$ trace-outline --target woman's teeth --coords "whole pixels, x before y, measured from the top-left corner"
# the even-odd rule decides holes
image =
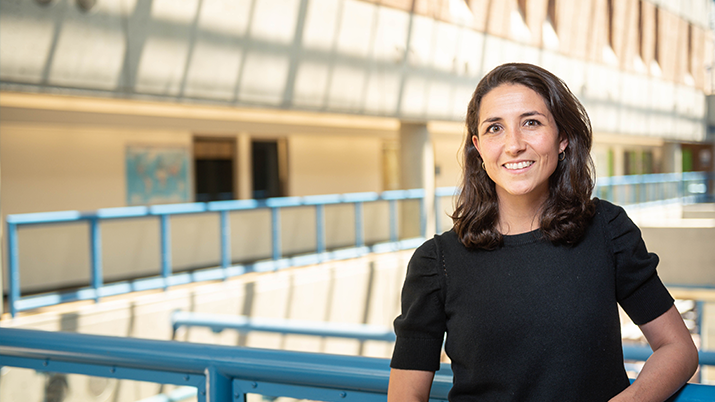
[[[505,167],[510,170],[514,170],[526,168],[534,163],[533,161],[522,161],[524,162],[508,163],[504,164]]]

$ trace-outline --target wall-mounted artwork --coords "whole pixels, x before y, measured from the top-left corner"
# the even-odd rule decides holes
[[[187,148],[178,146],[174,147],[138,145],[128,145],[126,152],[127,205],[140,205],[185,202],[190,202],[189,161],[189,152]]]

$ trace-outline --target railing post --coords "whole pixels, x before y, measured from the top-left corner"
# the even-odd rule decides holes
[[[103,280],[101,244],[101,234],[99,218],[95,217],[90,219],[90,235],[91,269],[91,285],[95,292],[95,296],[94,298],[95,302],[99,302],[100,298],[100,291],[103,285]]]
[[[230,239],[231,235],[230,223],[229,214],[227,210],[221,210],[220,213],[221,241],[221,264],[222,268],[228,268],[231,264],[231,243]]]
[[[276,260],[280,259],[281,255],[280,222],[280,211],[278,207],[271,207],[271,223],[272,245],[272,259]]]
[[[391,199],[389,202],[389,212],[390,234],[390,242],[398,242],[398,228],[397,230],[398,225],[397,206],[397,200]]]
[[[316,222],[316,245],[317,253],[320,254],[324,253],[326,250],[325,227],[325,219],[324,204],[315,204]]]
[[[9,291],[8,296],[8,301],[11,317],[15,317],[17,313],[17,308],[16,304],[19,300],[20,296],[19,256],[18,254],[17,227],[15,223],[8,222],[7,225],[8,261],[9,265],[8,276],[9,281],[8,286]]]
[[[171,240],[169,216],[168,214],[161,214],[160,217],[161,228],[160,232],[161,238],[161,274],[164,279],[164,290],[168,289],[168,279],[171,274]]]
[[[204,375],[206,380],[205,385],[205,390],[199,389],[199,395],[205,395],[205,402],[229,402],[233,400],[232,380],[221,373],[215,368],[215,367],[211,366],[204,369]]]
[[[355,202],[355,241],[356,247],[363,247],[365,244],[364,239],[363,216],[363,203],[358,201],[359,202]]]

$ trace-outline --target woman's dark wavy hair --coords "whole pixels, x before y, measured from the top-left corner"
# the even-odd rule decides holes
[[[497,194],[494,183],[481,166],[483,160],[472,142],[472,137],[478,136],[479,111],[481,102],[485,95],[498,86],[506,84],[516,84],[525,86],[540,94],[557,124],[560,139],[567,138],[568,142],[564,160],[558,162],[556,169],[549,180],[549,196],[542,208],[540,219],[540,228],[545,238],[555,244],[575,244],[581,239],[595,212],[595,206],[591,198],[594,185],[593,178],[593,162],[590,155],[592,140],[592,130],[590,120],[583,106],[563,81],[548,71],[535,65],[520,63],[509,63],[497,67],[487,74],[479,83],[468,106],[466,121],[467,133],[463,157],[463,176],[455,211],[452,216],[455,230],[461,242],[468,248],[494,249],[502,245],[502,235],[497,229],[499,214]]]

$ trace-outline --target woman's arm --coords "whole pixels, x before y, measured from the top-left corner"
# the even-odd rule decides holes
[[[435,373],[431,371],[410,370],[396,369],[392,368],[390,374],[388,392],[388,402],[428,402],[431,387]]]
[[[698,365],[698,354],[689,332],[676,308],[674,306],[657,318],[640,326],[653,351],[637,378],[628,388],[611,400],[613,401],[664,401],[682,387],[694,374]]]

